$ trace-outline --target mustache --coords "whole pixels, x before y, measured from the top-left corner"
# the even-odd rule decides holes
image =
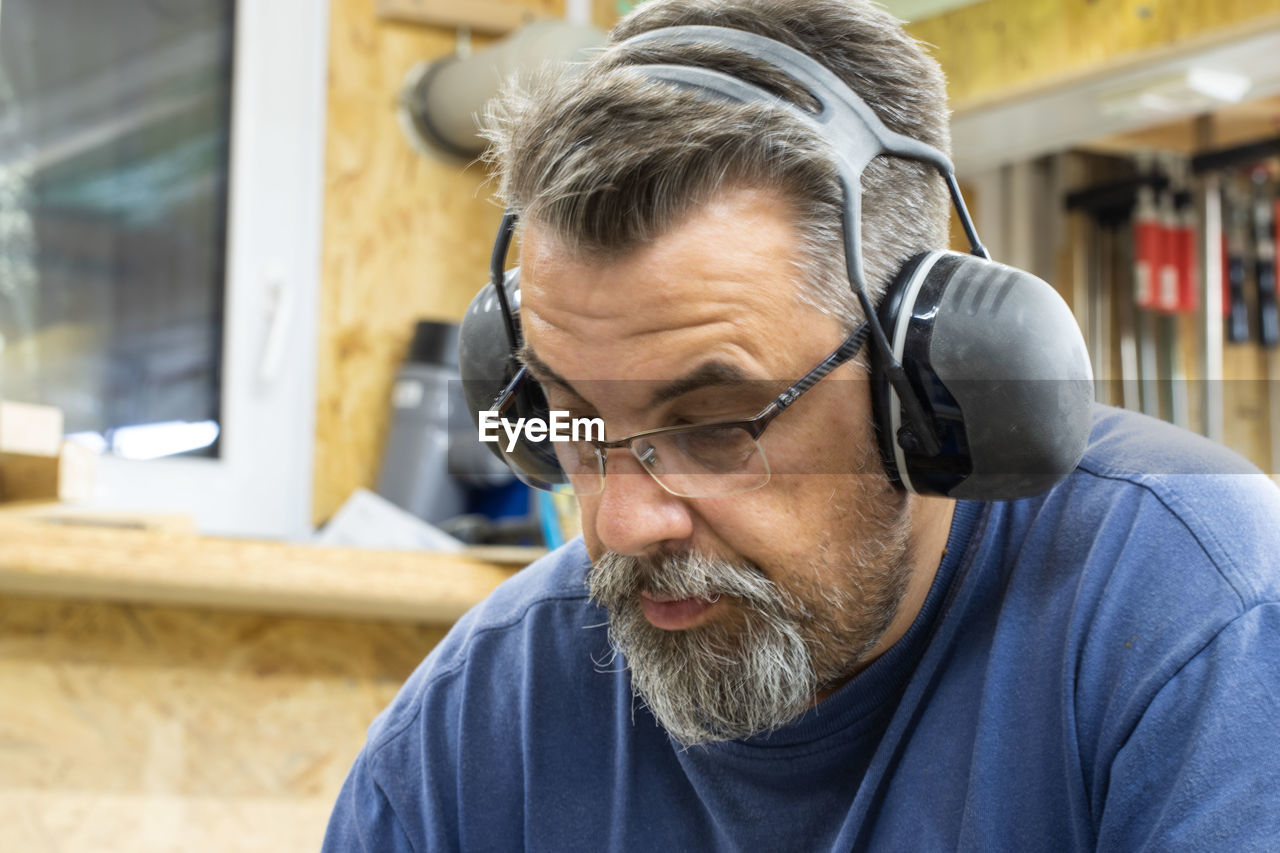
[[[781,602],[782,593],[757,565],[749,561],[735,561],[695,552],[670,553],[654,557],[633,556],[607,552],[596,561],[588,575],[589,595],[612,612],[629,605],[635,606],[639,593],[665,597],[714,600],[723,597],[731,597],[762,608],[777,608]]]

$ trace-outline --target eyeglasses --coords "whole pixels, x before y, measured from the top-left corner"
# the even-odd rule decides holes
[[[690,498],[721,497],[754,490],[767,484],[772,474],[759,440],[771,422],[822,379],[858,354],[868,335],[868,325],[864,322],[830,355],[751,418],[735,421],[672,426],[648,430],[612,441],[583,439],[551,442],[528,443],[516,454],[505,454],[522,482],[544,490],[581,496],[597,495],[603,490],[608,450],[627,449],[658,484],[674,496]],[[520,376],[515,377],[493,406],[504,419],[517,404]],[[523,368],[524,381],[533,381]]]

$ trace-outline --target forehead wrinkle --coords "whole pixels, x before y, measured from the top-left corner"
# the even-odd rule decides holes
[[[743,360],[749,367],[766,368],[751,342],[762,335],[748,321],[752,315],[739,304],[724,298],[691,306],[683,303],[679,309],[647,314],[635,305],[608,319],[590,316],[579,310],[565,310],[540,304],[536,311],[527,299],[524,308],[525,344],[523,350],[531,354],[530,360],[521,359],[530,367],[569,389],[573,381],[630,378],[645,375],[650,388],[681,374],[682,364],[668,364],[672,351],[684,349],[689,352],[683,364],[711,361],[713,356],[728,364]],[[556,371],[533,350],[535,346],[561,365],[572,381]],[[619,346],[626,349],[626,363],[620,362]]]

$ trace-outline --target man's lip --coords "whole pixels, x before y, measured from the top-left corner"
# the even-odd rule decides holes
[[[670,596],[641,593],[641,605],[645,616],[655,627],[666,630],[682,630],[694,627],[706,621],[719,600],[718,595],[715,599],[697,598],[675,598]]]

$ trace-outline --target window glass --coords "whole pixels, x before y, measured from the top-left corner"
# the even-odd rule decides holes
[[[234,0],[114,0],[108,4],[69,0],[5,0],[0,8],[0,396],[54,405],[64,410],[67,433],[128,459],[180,455],[217,456],[222,404],[221,381]]]

